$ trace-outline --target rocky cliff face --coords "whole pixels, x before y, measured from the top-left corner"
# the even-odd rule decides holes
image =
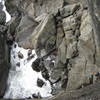
[[[98,82],[100,77],[99,73],[100,71],[100,33],[100,4],[99,0],[45,0],[6,0],[6,6],[9,13],[11,14],[12,18],[10,22],[8,24],[8,42],[10,45],[14,41],[18,42],[18,44],[24,48],[29,49],[35,49],[37,54],[40,59],[43,59],[39,62],[38,66],[41,66],[41,62],[42,63],[49,73],[49,77],[48,80],[50,81],[54,88],[52,94],[55,94],[61,91],[66,90],[64,91],[76,90]]]
[[[9,57],[9,52],[8,47],[6,41],[7,43],[6,39],[7,41],[7,35],[6,37],[7,31],[7,26],[5,25],[6,19],[6,15],[3,10],[3,6],[0,1],[0,97],[2,97],[3,96],[6,89],[6,84],[8,72],[9,66],[9,59],[8,61]]]

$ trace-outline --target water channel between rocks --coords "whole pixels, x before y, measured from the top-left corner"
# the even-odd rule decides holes
[[[15,43],[12,45],[11,54],[11,67],[9,73],[7,85],[8,85],[7,87],[6,94],[5,92],[4,98],[14,98],[18,99],[22,98],[26,98],[30,97],[31,98],[35,96],[46,97],[52,96],[51,95],[51,86],[49,81],[44,79],[42,76],[41,71],[40,72],[36,72],[36,71],[32,69],[32,64],[37,58],[37,54],[36,56],[35,50],[30,51],[29,49],[24,49],[21,47],[19,47],[17,43]]]
[[[39,72],[36,71],[32,69],[32,63],[37,59],[37,55],[35,51],[36,50],[25,49],[21,47],[19,47],[17,43],[13,43],[12,47],[11,48],[10,55],[11,69],[10,67],[7,83],[7,88],[5,93],[4,98],[9,99],[9,98],[11,99],[15,99],[32,98],[36,98],[40,97],[41,98],[48,97],[52,96],[51,92],[52,90],[51,85],[49,81],[43,78],[41,71]],[[9,22],[11,20],[11,16],[10,15],[7,11],[5,6],[5,2],[4,0],[0,0],[1,3],[2,1],[3,7],[3,11],[5,12],[6,16],[6,22]]]

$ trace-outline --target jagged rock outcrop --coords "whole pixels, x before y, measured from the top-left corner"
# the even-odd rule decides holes
[[[3,97],[6,87],[6,82],[8,74],[9,64],[8,57],[9,59],[9,52],[8,47],[6,43],[6,38],[7,40],[6,36],[7,30],[7,26],[5,25],[6,17],[5,13],[2,11],[3,7],[3,6],[0,2],[0,98]]]
[[[40,58],[44,56],[45,56],[42,61],[50,74],[50,80],[52,84],[55,84],[55,88],[54,93],[59,92],[61,90],[66,90],[66,91],[79,89],[91,84],[94,84],[100,76],[96,76],[94,73],[100,72],[100,34],[99,36],[100,30],[100,13],[99,15],[100,5],[99,0],[54,0],[56,1],[50,0],[17,0],[19,1],[13,0],[6,0],[6,5],[9,12],[12,16],[12,20],[9,24],[9,32],[12,37],[17,41],[19,45],[23,46],[25,48],[34,48]],[[53,48],[54,50],[55,51],[51,52]],[[63,98],[67,100],[67,97]],[[56,100],[60,100],[58,99],[53,99]],[[85,91],[87,90],[82,89]],[[14,7],[14,9],[11,8]]]

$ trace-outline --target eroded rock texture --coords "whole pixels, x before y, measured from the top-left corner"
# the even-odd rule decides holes
[[[25,48],[34,48],[36,51],[39,57],[42,58],[43,56],[42,62],[50,74],[49,79],[51,82],[51,84],[55,84],[53,94],[57,94],[60,90],[64,90],[66,91],[79,89],[99,81],[99,75],[96,75],[96,73],[100,72],[100,1],[98,0],[16,0],[6,0],[6,5],[7,9],[11,15],[12,16],[12,20],[9,24],[9,33],[13,38],[16,41],[22,46]],[[56,100],[60,100],[58,99],[53,99]],[[85,99],[88,100],[90,99]]]

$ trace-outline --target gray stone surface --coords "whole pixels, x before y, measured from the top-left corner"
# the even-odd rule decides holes
[[[1,98],[4,94],[6,87],[6,83],[8,72],[9,67],[9,63],[8,58],[9,58],[8,47],[6,43],[6,37],[7,27],[3,24],[5,24],[5,19],[6,21],[5,16],[5,15],[3,11],[1,9],[0,11],[0,21],[1,19],[2,17],[3,19],[2,20],[2,24],[1,21],[0,22],[0,96]]]
[[[56,85],[55,90],[56,88],[57,92],[61,90],[66,90],[66,91],[79,89],[80,88],[84,88],[74,93],[72,93],[72,97],[65,97],[66,93],[65,92],[63,96],[58,97],[51,100],[60,100],[62,97],[62,100],[67,100],[65,99],[72,100],[84,100],[86,99],[83,98],[87,97],[87,100],[91,97],[95,98],[96,94],[96,92],[91,93],[92,90],[89,91],[89,88],[93,86],[95,92],[95,87],[97,89],[96,85],[92,85],[86,89],[85,87],[91,84],[93,84],[97,82],[97,77],[94,73],[100,72],[100,18],[100,5],[99,0],[28,0],[30,1],[24,0],[17,0],[19,1],[14,0],[8,1],[10,0],[6,0],[6,4],[7,8],[13,17],[11,18],[13,19],[11,23],[9,23],[9,32],[14,33],[15,33],[15,37],[17,42],[22,46],[25,48],[35,48],[39,57],[46,55],[47,56],[44,60],[43,62],[45,66],[50,74],[50,81]],[[83,97],[82,97],[78,94],[82,93]],[[51,50],[55,48],[55,49],[52,53]],[[78,95],[80,97],[77,99]],[[98,95],[97,95],[98,98],[100,96]],[[19,16],[18,18],[15,16]],[[15,25],[13,28],[13,24]],[[14,7],[14,9],[11,8]],[[17,22],[17,24],[14,23]],[[76,94],[76,98],[74,96],[75,96]]]

